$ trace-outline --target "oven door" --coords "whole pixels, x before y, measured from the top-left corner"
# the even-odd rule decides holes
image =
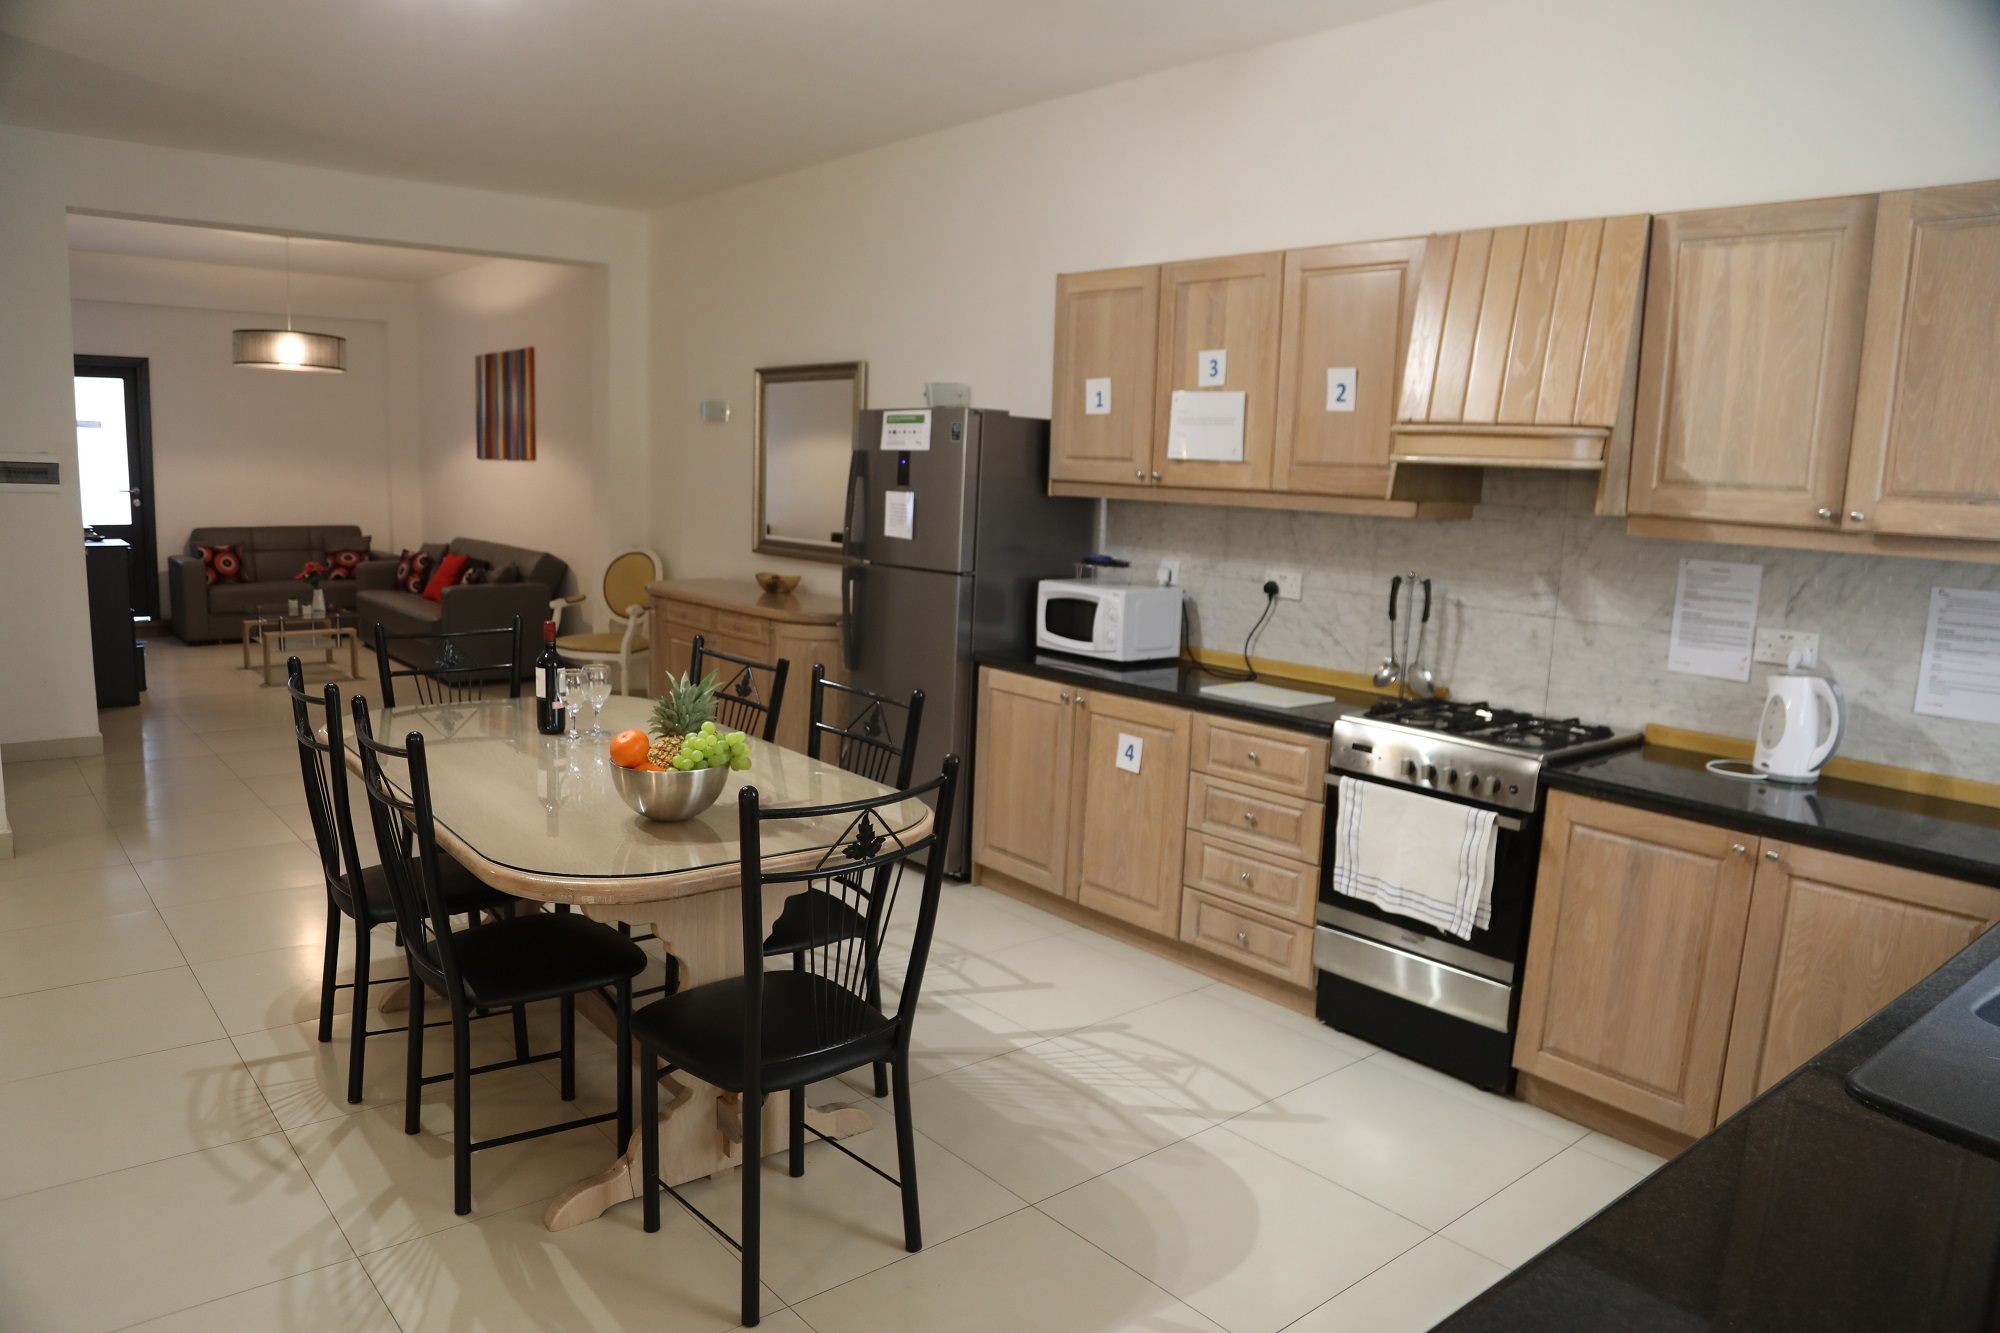
[[[1038,647],[1087,655],[1109,655],[1115,648],[1106,632],[1108,620],[1106,600],[1101,594],[1070,588],[1044,588],[1039,595],[1036,642]]]

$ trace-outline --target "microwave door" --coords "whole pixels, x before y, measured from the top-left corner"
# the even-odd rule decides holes
[[[1044,599],[1041,612],[1041,637],[1048,646],[1079,652],[1090,652],[1097,648],[1097,627],[1103,604],[1093,596],[1052,593]]]
[[[975,489],[977,481],[977,417],[966,409],[939,409],[930,411],[929,449],[882,450],[883,417],[898,414],[875,409],[863,414],[849,493],[853,511],[848,553],[874,564],[953,573],[968,573],[972,569]]]

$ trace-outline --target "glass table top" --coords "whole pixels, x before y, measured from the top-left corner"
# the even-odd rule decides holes
[[[600,718],[606,735],[574,742],[536,732],[534,699],[376,709],[371,718],[377,738],[400,747],[411,730],[423,733],[435,820],[469,848],[496,865],[543,877],[610,880],[658,877],[739,862],[737,794],[744,785],[755,786],[764,809],[841,803],[882,795],[890,788],[774,744],[751,741],[753,769],[733,773],[716,803],[694,819],[675,823],[650,822],[631,810],[613,787],[609,737],[626,728],[644,729],[653,704],[647,699],[613,695]],[[771,824],[764,829],[764,859],[831,847],[847,834],[852,815]],[[929,817],[922,802],[911,799],[882,812],[890,833],[905,834]],[[384,775],[401,790],[406,782],[405,764],[385,760]],[[365,829],[365,813],[356,810],[357,825]],[[346,744],[355,748],[350,725]]]

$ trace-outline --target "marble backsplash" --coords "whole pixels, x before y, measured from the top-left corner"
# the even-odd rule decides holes
[[[2000,566],[1642,539],[1627,536],[1623,521],[1593,515],[1594,476],[1494,471],[1486,476],[1485,499],[1468,522],[1427,522],[1170,504],[1111,502],[1105,546],[1148,576],[1162,557],[1177,557],[1194,610],[1195,640],[1208,649],[1238,650],[1262,606],[1264,570],[1275,565],[1304,571],[1302,601],[1280,601],[1256,648],[1257,657],[1370,673],[1387,652],[1387,594],[1392,576],[1412,570],[1435,581],[1426,660],[1455,695],[1634,729],[1650,722],[1745,737],[1754,733],[1770,668],[1757,664],[1748,684],[1670,673],[1666,665],[1679,560],[1692,557],[1763,565],[1759,624],[1820,633],[1820,670],[1843,686],[1849,711],[1842,755],[2000,783],[2000,727],[1917,715],[1912,707],[1932,586],[2000,589]]]

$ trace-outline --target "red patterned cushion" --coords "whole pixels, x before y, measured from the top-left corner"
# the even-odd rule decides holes
[[[240,542],[239,543],[225,546],[196,545],[195,552],[202,559],[207,585],[250,582]]]
[[[326,548],[323,561],[328,571],[326,577],[330,580],[350,580],[356,577],[355,572],[360,564],[368,559],[369,551],[364,548]]]
[[[492,581],[492,566],[487,562],[473,558],[468,561],[459,583],[470,585],[488,583]]]
[[[443,591],[461,582],[469,564],[469,558],[462,555],[447,554],[439,563],[424,589],[422,595],[425,599],[440,602]]]
[[[401,590],[422,595],[430,579],[433,562],[431,555],[427,552],[404,550],[399,557],[394,586]]]

